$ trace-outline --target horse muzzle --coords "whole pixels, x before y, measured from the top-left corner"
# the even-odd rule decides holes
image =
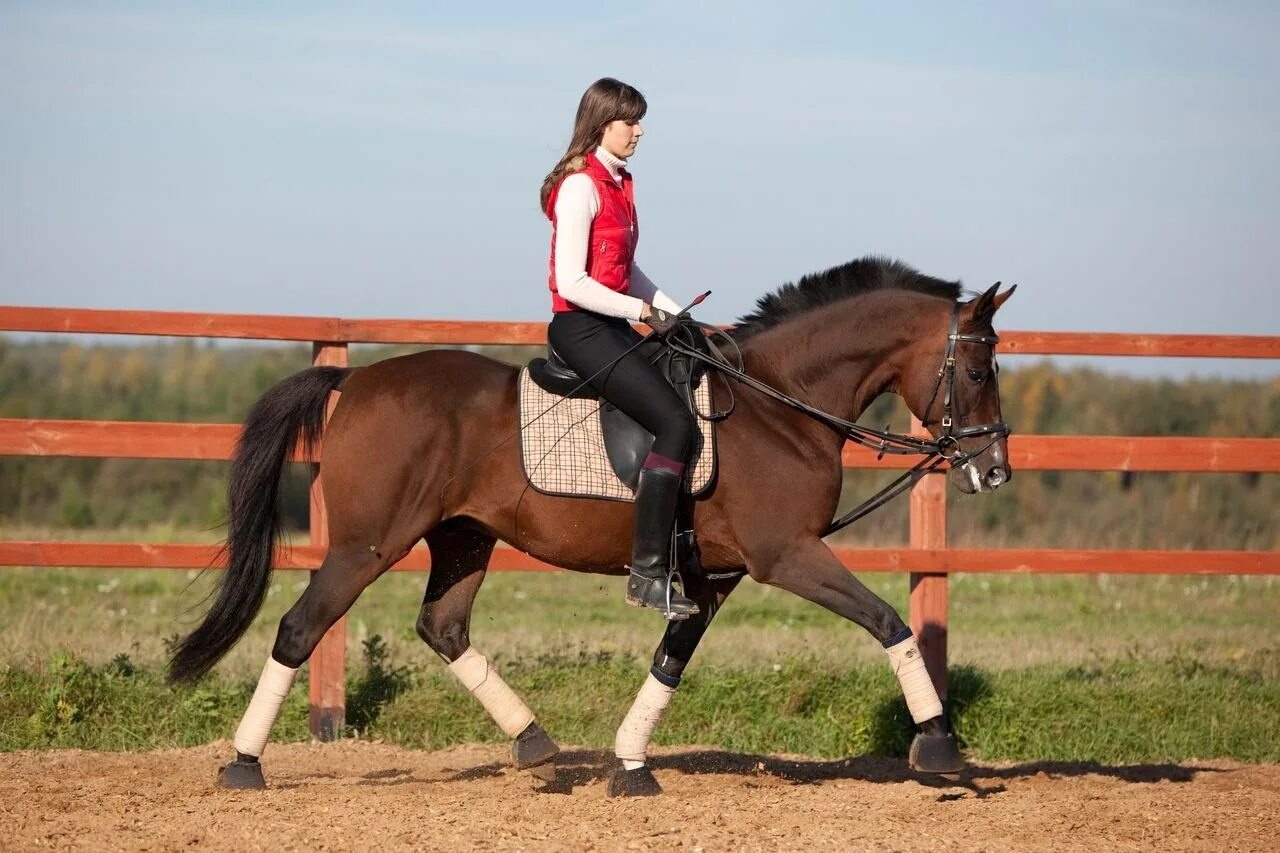
[[[1001,422],[992,425],[963,428],[955,437],[949,432],[939,439],[940,445],[947,441],[953,453],[942,452],[951,462],[950,476],[954,486],[963,493],[970,494],[993,491],[1012,479],[1012,469],[1008,462],[1007,447],[1008,427]],[[973,441],[976,437],[978,441],[986,439],[985,444],[978,447],[963,447],[960,442],[966,439]]]
[[[953,485],[963,493],[968,494],[991,492],[1008,482],[1012,479],[1012,470],[1005,462],[999,461],[993,464],[983,464],[983,459],[975,458],[968,461],[962,465],[952,468],[950,474]]]

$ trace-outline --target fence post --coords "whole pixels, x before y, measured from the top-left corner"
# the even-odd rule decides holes
[[[939,696],[945,701],[947,694],[947,651],[948,583],[946,573],[914,573],[910,575],[909,622]],[[946,496],[947,480],[945,472],[936,472],[921,479],[912,489],[910,499],[910,548],[940,550],[946,548]],[[912,417],[912,433],[925,435],[920,422]]]
[[[339,735],[345,723],[345,682],[346,618],[344,614],[326,633],[309,660],[309,725],[313,737],[321,741],[331,741]],[[327,547],[329,541],[326,509],[321,488],[319,463],[312,463],[309,517],[310,539],[312,546]],[[346,367],[348,363],[348,346],[344,343],[313,343],[313,365]],[[332,412],[338,396],[335,392],[329,396],[328,413]]]

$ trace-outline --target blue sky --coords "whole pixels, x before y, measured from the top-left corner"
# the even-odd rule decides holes
[[[600,75],[617,76],[643,89],[650,103],[646,135],[633,162],[643,233],[638,260],[678,300],[711,288],[703,318],[728,323],[778,283],[869,253],[897,256],[926,272],[980,288],[998,279],[1021,284],[1001,321],[1009,329],[1280,334],[1280,58],[1280,4],[1086,1],[1066,3],[638,3],[612,9],[609,4],[0,3],[0,302],[12,304],[363,316],[531,320],[548,316],[545,270],[549,229],[535,202],[540,180],[564,149],[581,89]],[[1280,364],[1123,360],[1121,369],[1275,375]]]

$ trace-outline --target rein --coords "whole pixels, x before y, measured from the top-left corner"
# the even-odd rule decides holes
[[[941,421],[942,433],[937,439],[927,439],[866,427],[824,411],[784,393],[749,375],[743,370],[740,350],[738,354],[738,366],[734,366],[711,340],[707,341],[714,358],[673,334],[666,339],[667,345],[680,354],[697,360],[733,379],[797,410],[834,429],[846,439],[878,452],[877,459],[882,459],[885,454],[924,456],[918,463],[859,505],[831,522],[821,535],[826,536],[847,526],[882,506],[911,487],[924,476],[936,470],[945,462],[955,467],[967,464],[1010,433],[1004,421],[956,428],[953,416],[953,402],[956,366],[955,349],[957,342],[978,343],[994,346],[1000,341],[997,335],[985,336],[958,333],[960,302],[953,303],[945,353],[925,411],[926,415],[945,386]],[[982,448],[973,452],[966,452],[959,444],[960,440],[985,435],[993,436]],[[724,337],[736,345],[721,329],[687,318],[683,328],[695,327]],[[721,419],[728,416],[728,411],[714,415],[709,419]]]

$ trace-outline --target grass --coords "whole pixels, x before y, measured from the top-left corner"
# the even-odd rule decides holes
[[[1280,581],[1273,577],[958,575],[950,583],[950,655],[953,662],[994,670],[1039,664],[1076,665],[1180,655],[1218,666],[1247,663],[1263,648],[1280,646]],[[32,666],[63,650],[96,665],[125,652],[139,665],[158,666],[165,658],[165,640],[195,627],[215,575],[180,571],[1,569],[0,574],[0,661]],[[486,579],[474,610],[472,640],[485,654],[515,660],[549,654],[605,653],[638,661],[649,659],[663,628],[653,614],[622,605],[621,580],[570,573],[494,573]],[[697,665],[747,669],[805,657],[833,670],[883,661],[878,645],[862,629],[793,595],[746,580],[731,597],[698,651]],[[391,573],[368,589],[348,616],[349,657],[357,660],[362,641],[381,634],[396,661],[434,661],[413,630],[425,581],[423,574]],[[256,676],[270,647],[279,618],[306,586],[305,572],[276,573],[264,607],[250,631],[218,668],[231,678]],[[862,581],[902,613],[906,613],[907,578],[894,574],[865,574]]]
[[[1280,761],[1280,682],[1248,667],[1222,668],[1174,657],[1162,660],[1075,667],[1044,665],[995,671],[960,665],[951,672],[953,719],[958,736],[974,758],[985,760],[1053,760],[1116,763],[1183,761],[1216,756],[1248,761]],[[887,667],[863,665],[835,673],[812,660],[799,659],[771,668],[704,668],[687,678],[656,736],[658,744],[703,744],[752,753],[798,753],[830,758],[858,754],[904,755],[911,736],[906,708]],[[0,750],[61,747],[128,749],[194,745],[230,734],[253,690],[252,680],[211,677],[188,689],[167,686],[158,670],[136,667],[125,655],[100,666],[57,654],[39,668],[0,668]],[[470,697],[439,667],[390,665],[385,647],[375,637],[365,644],[365,664],[348,691],[349,734],[423,748],[505,738]],[[633,660],[603,654],[499,662],[509,683],[536,709],[544,726],[561,742],[606,747],[645,673]],[[272,736],[277,742],[306,740],[306,691],[295,687]]]
[[[194,688],[179,690],[167,686],[159,670],[138,667],[123,653],[106,664],[92,665],[65,653],[59,653],[37,668],[0,667],[0,749],[49,748],[80,748],[118,750],[195,745],[229,735],[252,694],[254,684],[243,680],[207,679]],[[306,690],[292,692],[277,723],[275,735],[278,740],[294,741],[308,738]]]
[[[957,731],[980,758],[1145,761],[1216,757],[1280,761],[1280,584],[1275,577],[957,575],[950,581],[950,646],[952,697]],[[207,680],[192,689],[170,689],[161,678],[167,643],[196,624],[215,575],[179,571],[0,569],[0,749],[67,746],[122,749],[202,743],[232,733],[273,639],[277,620],[306,585],[306,573],[277,572],[262,612],[247,635]],[[906,744],[905,712],[878,645],[863,630],[797,597],[747,580],[717,617],[659,734],[659,742],[714,744],[734,749],[832,756],[866,753],[899,754]],[[485,582],[473,616],[472,637],[562,742],[608,745],[640,682],[663,625],[653,614],[622,605],[620,580],[570,573],[493,573]],[[502,736],[413,633],[425,576],[393,572],[371,586],[349,614],[348,722],[358,734],[425,748]],[[273,737],[283,740],[306,739],[306,690],[295,689]],[[906,612],[906,578],[895,574],[864,574],[861,580],[901,612]],[[198,533],[155,529],[115,531],[119,539],[197,541]],[[69,538],[64,531],[4,530],[3,538]]]

